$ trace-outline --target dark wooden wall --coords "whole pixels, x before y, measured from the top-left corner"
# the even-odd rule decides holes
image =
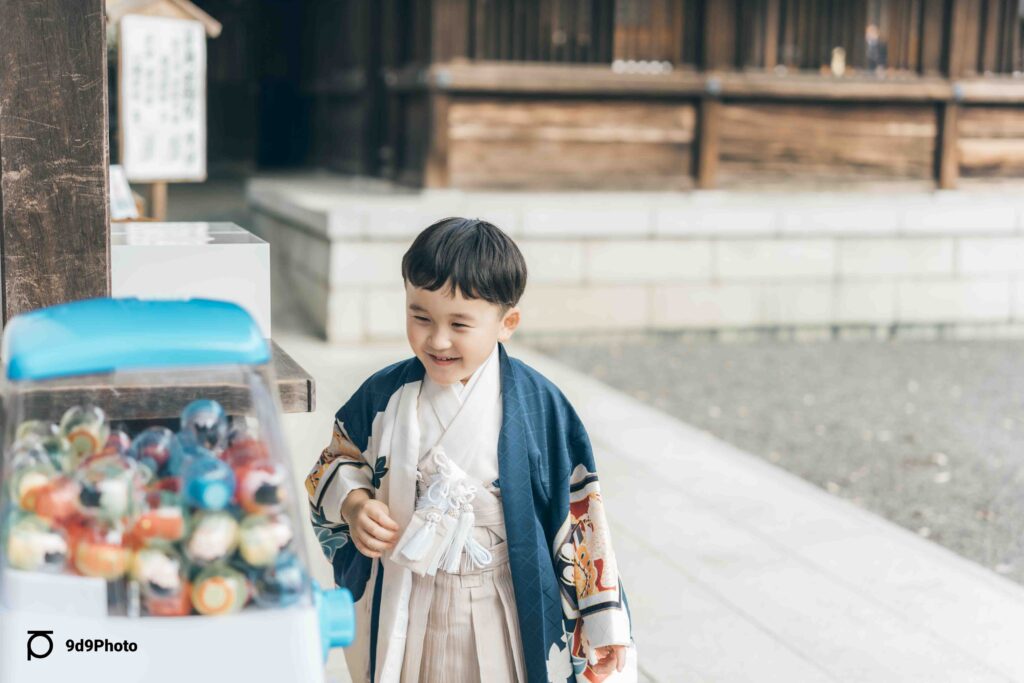
[[[268,0],[201,0],[200,4],[225,23],[223,46],[211,40],[211,166],[220,158],[248,158],[252,166],[305,165],[394,178],[413,185],[473,187],[547,187],[678,188],[755,183],[765,179],[833,181],[932,179],[942,187],[954,187],[959,177],[1022,176],[1020,109],[1024,96],[1024,48],[1017,0]],[[868,26],[876,27],[885,46],[881,53],[868,47]],[[834,48],[845,52],[845,74],[831,73]]]
[[[0,205],[0,254],[3,264],[3,321],[23,311],[73,300],[109,295],[108,157],[105,28],[104,0],[0,0]]]

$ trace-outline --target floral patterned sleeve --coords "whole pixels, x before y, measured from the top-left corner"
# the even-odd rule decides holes
[[[333,433],[330,443],[323,451],[305,481],[315,527],[345,525],[341,512],[341,504],[351,491],[362,488],[373,491],[374,470],[372,466],[365,460],[364,455],[348,435],[344,424],[337,418],[333,426]]]
[[[629,617],[623,600],[616,559],[612,547],[597,475],[580,463],[571,474],[569,514],[564,533],[556,542],[556,563],[563,586],[563,595],[569,604],[571,616],[577,617],[576,636],[577,655],[582,655],[596,648],[612,645],[628,645],[632,642]]]

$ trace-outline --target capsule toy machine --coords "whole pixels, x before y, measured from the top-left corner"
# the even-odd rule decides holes
[[[321,591],[309,577],[302,531],[306,517],[292,477],[280,427],[280,410],[268,346],[248,313],[232,303],[209,301],[154,301],[95,299],[38,310],[11,319],[3,333],[3,423],[0,468],[0,681],[195,683],[210,681],[321,682],[328,649],[349,644],[354,633],[352,597],[344,590]]]

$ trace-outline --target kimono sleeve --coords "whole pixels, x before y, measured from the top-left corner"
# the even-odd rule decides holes
[[[316,535],[328,560],[334,562],[335,552],[348,543],[350,530],[341,513],[341,504],[352,490],[363,488],[373,492],[374,482],[374,469],[368,461],[368,432],[367,419],[354,413],[355,397],[336,414],[330,443],[322,452],[305,480],[305,484],[310,506],[311,521]]]
[[[569,605],[569,616],[579,617],[584,645],[589,650],[610,645],[630,645],[632,641],[629,615],[625,602],[589,438],[580,420],[572,412],[568,432],[570,468],[569,485],[569,513],[555,541],[555,564],[559,574],[563,596]]]

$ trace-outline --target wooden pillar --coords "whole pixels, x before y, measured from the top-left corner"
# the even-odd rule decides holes
[[[707,0],[704,5],[702,44],[703,48],[702,63],[705,69],[711,70],[732,68],[735,64],[736,46],[736,9],[735,0]]]
[[[696,184],[699,189],[710,189],[716,187],[719,156],[719,133],[721,106],[720,100],[716,97],[709,95],[700,100],[698,115],[698,130],[696,164]]]
[[[944,31],[946,47],[945,58],[946,74],[952,82],[962,76],[972,57],[971,53],[972,45],[976,48],[979,17],[972,10],[976,4],[976,0],[949,0]],[[939,104],[937,108],[938,123],[937,130],[935,175],[937,184],[940,189],[952,189],[956,187],[959,175],[958,134],[959,105],[955,100]],[[954,83],[954,91],[958,88]],[[973,31],[974,35],[968,35]]]
[[[0,229],[0,255],[3,265],[3,321],[21,312],[72,300],[109,295],[109,204],[105,11],[103,0],[0,0],[0,153],[2,157]]]
[[[956,187],[959,175],[958,132],[959,105],[954,102],[947,102],[939,105],[938,109],[939,123],[938,127],[937,162],[937,181],[939,189],[952,189]]]
[[[427,187],[436,188],[449,186],[448,151],[448,137],[449,123],[448,119],[450,96],[446,91],[430,90],[426,95],[429,99],[429,108],[430,114],[428,147],[423,179],[423,185]]]
[[[437,63],[470,58],[470,41],[471,21],[470,0],[432,0],[430,17],[431,25],[431,61]]]
[[[763,59],[764,69],[767,71],[773,70],[777,65],[778,61],[778,45],[780,10],[780,0],[766,0],[764,17],[765,21],[764,30],[764,54]]]

